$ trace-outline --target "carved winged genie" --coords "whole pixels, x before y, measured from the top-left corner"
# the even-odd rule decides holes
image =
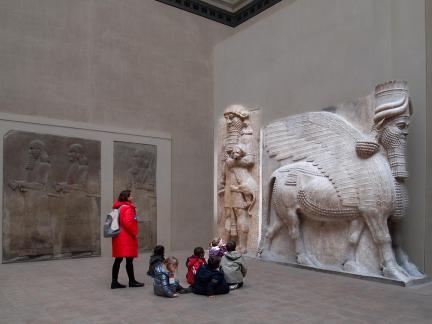
[[[367,227],[380,253],[382,270],[384,276],[408,282],[410,274],[397,263],[392,247],[392,243],[387,222],[389,218],[399,218],[404,215],[407,205],[407,197],[404,180],[408,177],[406,169],[406,141],[409,119],[411,112],[407,83],[402,81],[392,81],[376,86],[375,91],[375,106],[372,129],[369,134],[362,133],[344,118],[329,112],[311,112],[285,118],[269,124],[264,130],[264,147],[269,157],[278,161],[281,166],[270,176],[270,208],[274,208],[276,220],[264,236],[263,249],[269,249],[273,239],[283,226],[287,226],[291,237],[294,242],[298,263],[313,266],[319,266],[319,262],[306,250],[299,219],[303,217],[326,222],[343,221],[350,221],[349,243],[343,264],[345,271],[362,272],[356,258],[356,251],[363,229]],[[270,222],[270,211],[266,221],[268,226]]]

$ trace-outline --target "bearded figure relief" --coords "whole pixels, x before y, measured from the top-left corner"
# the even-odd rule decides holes
[[[83,145],[76,143],[69,146],[67,157],[70,163],[66,176],[65,181],[57,183],[55,187],[57,192],[62,192],[67,193],[73,190],[87,191],[88,167],[88,162]]]
[[[32,260],[41,260],[100,255],[100,142],[92,140],[12,130],[4,136],[3,175],[4,173],[3,193],[2,228],[3,262],[16,262]]]
[[[132,190],[134,197],[134,202],[137,208],[138,220],[138,244],[140,251],[153,249],[157,242],[157,208],[156,185],[156,147],[149,145],[143,145],[137,144],[135,145],[144,147],[133,150],[132,166],[127,170],[126,181],[126,188]]]
[[[220,173],[218,193],[223,205],[223,210],[219,211],[218,223],[221,229],[220,234],[224,241],[233,240],[238,241],[238,249],[243,253],[247,252],[249,242],[248,241],[250,230],[251,220],[254,216],[256,201],[258,193],[258,187],[253,170],[256,166],[257,161],[255,143],[257,140],[253,129],[250,125],[250,113],[247,109],[240,105],[231,105],[224,111],[225,125],[221,152]]]
[[[269,256],[274,241],[284,229],[291,240],[297,264],[321,268],[326,267],[320,259],[321,255],[314,255],[304,237],[304,224],[310,221],[319,223],[323,226],[336,226],[343,221],[347,224],[348,232],[344,242],[344,249],[340,263],[331,265],[338,267],[343,271],[366,274],[366,267],[358,256],[358,245],[367,228],[372,247],[376,250],[380,273],[374,274],[405,282],[422,275],[413,264],[409,262],[395,241],[400,258],[396,258],[392,245],[392,239],[388,223],[398,223],[406,214],[408,199],[405,181],[408,176],[406,160],[407,138],[411,109],[407,83],[402,81],[393,81],[377,85],[373,95],[364,100],[363,109],[369,109],[370,125],[369,131],[361,131],[345,118],[337,114],[323,111],[306,113],[285,118],[271,123],[264,130],[264,149],[268,159],[278,167],[271,175],[266,199],[268,210],[263,223],[263,235],[259,252],[264,257]],[[320,236],[321,242],[326,237]],[[274,215],[272,223],[270,215]]]
[[[56,191],[63,200],[61,206],[63,210],[59,213],[55,222],[55,229],[56,248],[53,254],[57,257],[66,257],[79,254],[87,254],[91,255],[94,249],[93,244],[93,235],[92,231],[95,221],[91,219],[93,207],[93,202],[94,198],[89,196],[87,191],[88,171],[88,160],[83,144],[75,143],[69,146],[66,154],[69,164],[64,180],[54,185]]]
[[[133,161],[134,165],[127,171],[127,183],[126,187],[133,190],[136,189],[143,189],[152,192],[155,190],[154,175],[154,169],[153,165],[154,161],[154,154],[150,152],[143,149],[139,149],[134,152]]]
[[[28,158],[26,162],[24,167],[26,171],[26,175],[25,180],[13,180],[9,183],[9,187],[13,190],[18,190],[22,192],[25,192],[29,190],[44,190],[48,179],[48,175],[51,168],[51,166],[45,143],[40,140],[34,140],[30,142],[28,150]]]
[[[28,146],[27,160],[24,165],[25,175],[23,180],[12,180],[8,182],[8,186],[17,193],[6,202],[6,206],[14,201],[16,208],[11,210],[9,225],[11,229],[8,234],[10,238],[6,253],[12,260],[23,260],[30,258],[41,257],[52,254],[51,226],[47,200],[46,186],[51,168],[50,160],[45,143],[41,140],[36,139],[30,142]]]

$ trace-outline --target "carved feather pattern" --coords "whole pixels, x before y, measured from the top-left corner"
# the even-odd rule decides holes
[[[365,136],[345,120],[337,115],[326,112],[311,112],[285,118],[269,124],[264,131],[264,142],[265,148],[271,158],[275,159],[284,165],[299,161],[307,161],[316,166],[332,183],[343,206],[354,207],[359,205],[359,187],[371,186],[370,174],[365,169],[369,163],[357,157],[355,147],[357,141],[365,140]]]

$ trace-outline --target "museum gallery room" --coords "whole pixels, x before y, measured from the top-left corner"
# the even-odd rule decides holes
[[[70,324],[122,323],[432,323],[432,0],[0,0],[0,243],[0,323]]]

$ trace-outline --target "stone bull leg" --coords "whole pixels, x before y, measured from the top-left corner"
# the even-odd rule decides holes
[[[376,210],[368,210],[362,213],[374,241],[377,245],[380,252],[380,255],[383,274],[386,277],[403,281],[405,282],[409,280],[409,275],[403,268],[398,265],[392,247],[391,237],[389,231],[387,223],[387,217]]]
[[[403,250],[401,244],[401,231],[400,226],[401,220],[397,219],[391,218],[389,224],[391,234],[392,238],[392,245],[395,255],[396,259],[398,263],[403,269],[407,271],[409,275],[414,277],[419,278],[425,277],[410,260],[407,254]]]
[[[303,232],[301,227],[300,218],[296,209],[291,208],[286,211],[286,216],[283,220],[289,231],[289,235],[294,242],[297,259],[298,264],[316,267],[320,267],[321,265],[317,259],[307,251],[305,247],[304,240]]]
[[[277,178],[275,184],[275,189],[273,194],[274,200],[273,204],[277,218],[288,228],[288,232],[290,237],[294,242],[297,259],[297,263],[300,264],[310,266],[320,266],[320,263],[306,250],[301,226],[297,196],[297,188],[292,181],[292,185],[288,185],[286,180],[292,178],[292,174],[287,174],[286,177]]]
[[[277,213],[273,224],[271,226],[270,224],[272,208],[279,203],[279,199],[276,199],[275,195],[276,193],[279,198],[282,197],[278,194],[278,190],[277,186],[280,182],[276,177],[272,177],[270,181],[269,190],[270,191],[268,208],[267,212],[266,223],[267,227],[257,253],[259,256],[264,257],[270,253],[271,248],[274,237],[280,232],[284,225]]]
[[[278,218],[276,218],[275,222],[268,228],[264,236],[264,242],[262,245],[262,250],[265,249],[270,250],[271,248],[272,242],[274,238],[284,226],[284,223]]]
[[[363,218],[357,218],[352,220],[350,224],[349,233],[349,244],[346,251],[345,260],[343,264],[344,270],[350,272],[361,273],[364,271],[357,261],[356,257],[356,253],[359,242],[364,229],[365,224]]]

